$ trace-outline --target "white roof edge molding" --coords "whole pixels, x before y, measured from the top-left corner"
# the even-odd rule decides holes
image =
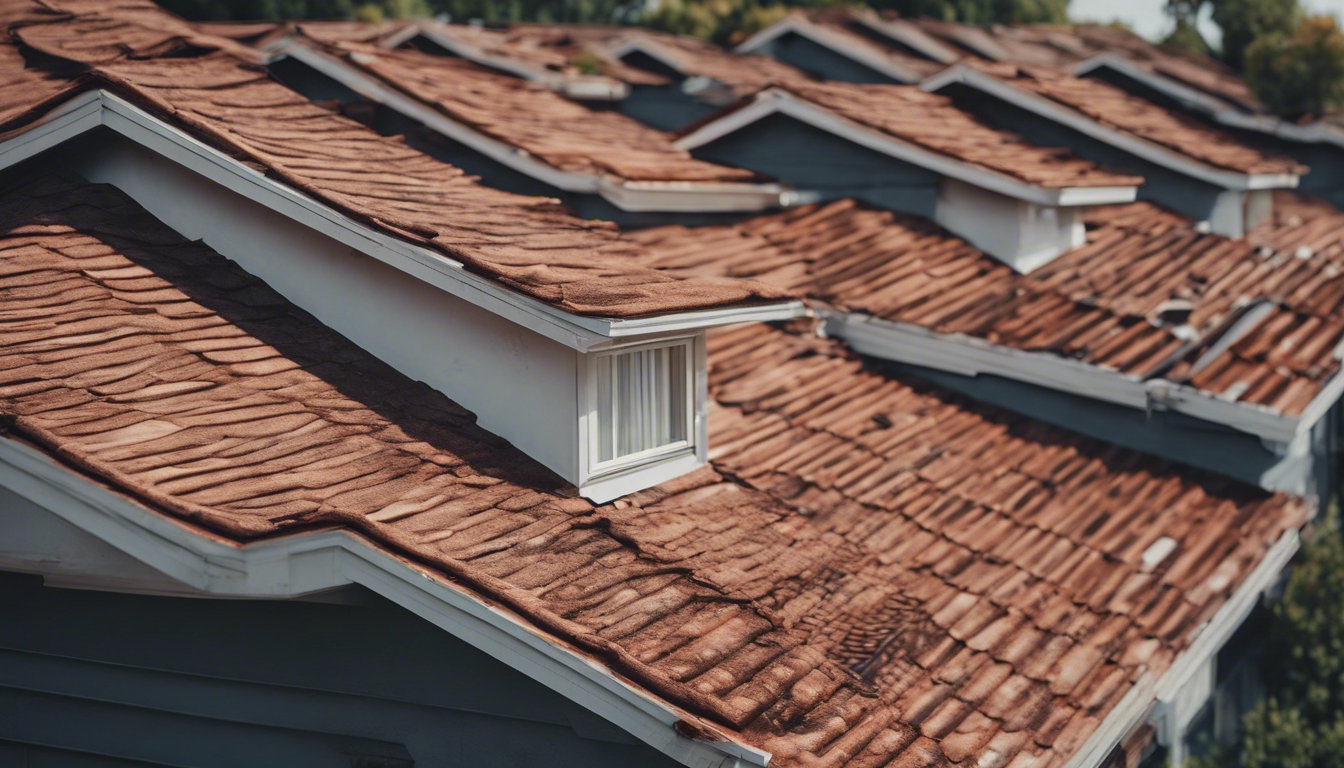
[[[950,65],[962,58],[955,50],[942,43],[912,24],[903,21],[900,25],[883,18],[870,8],[866,8],[855,17],[857,22],[882,35],[916,50],[922,55],[934,62]]]
[[[1055,188],[1042,187],[929,150],[843,117],[781,89],[770,88],[750,97],[750,103],[705,124],[678,140],[677,145],[687,149],[695,149],[738,131],[773,114],[782,114],[867,148],[981,188],[1017,199],[1048,206],[1070,206],[1109,204],[1131,202],[1137,198],[1137,187],[1077,187]]]
[[[1028,92],[1013,85],[964,65],[956,65],[925,80],[919,87],[930,92],[936,92],[955,84],[965,85],[1056,123],[1078,131],[1090,137],[1145,160],[1198,180],[1229,190],[1247,190],[1297,187],[1300,177],[1295,174],[1248,174],[1216,168],[1158,144],[1106,126],[1069,107]]]
[[[1344,135],[1321,123],[1301,125],[1270,115],[1247,113],[1213,95],[1204,93],[1168,76],[1149,71],[1127,58],[1113,52],[1105,52],[1075,64],[1074,75],[1085,76],[1102,68],[1110,68],[1180,101],[1189,108],[1201,112],[1221,124],[1229,127],[1257,132],[1300,143],[1331,143],[1344,148]]]
[[[450,117],[426,103],[405,94],[337,57],[315,49],[302,41],[290,38],[278,41],[266,49],[272,61],[288,56],[309,66],[371,101],[384,105],[404,116],[507,167],[563,191],[599,195],[620,209],[633,212],[696,212],[755,211],[787,205],[788,193],[781,185],[772,183],[709,183],[687,182],[657,186],[597,174],[561,170],[539,159],[527,151],[498,140]]]
[[[797,15],[789,15],[753,35],[734,48],[735,52],[744,54],[756,53],[758,48],[786,34],[796,34],[817,45],[902,83],[913,84],[921,81],[921,74],[901,66],[889,58],[865,49],[857,49],[832,32]]]
[[[441,253],[405,241],[372,228],[224,154],[105,90],[87,91],[47,113],[0,144],[0,169],[7,168],[96,128],[102,126],[284,216],[460,298],[571,348],[585,351],[613,337],[635,335],[631,327],[645,328],[639,333],[654,333],[667,327],[683,329],[747,322],[782,320],[803,316],[809,310],[798,300],[664,314],[635,320],[575,315],[515,291],[467,270],[465,265]]]
[[[1249,615],[1263,594],[1271,589],[1301,545],[1298,530],[1290,528],[1274,543],[1261,561],[1229,598],[1198,631],[1189,647],[1176,657],[1171,667],[1159,678],[1146,671],[1130,690],[1103,720],[1100,726],[1067,763],[1064,768],[1099,768],[1104,765],[1118,743],[1153,714],[1154,705],[1170,704],[1179,689],[1188,683],[1193,673],[1217,653]]]
[[[633,686],[598,661],[542,635],[516,614],[493,605],[429,571],[383,551],[353,532],[335,529],[262,540],[239,545],[170,518],[62,466],[40,450],[13,439],[0,439],[0,484],[95,537],[200,592],[221,597],[288,598],[358,583],[609,721],[682,764],[695,768],[767,766],[770,754],[732,739],[717,727]],[[678,720],[692,719],[723,736],[723,741],[701,741],[683,736],[673,727]]]
[[[823,311],[829,321],[828,332],[839,337],[858,352],[891,361],[932,368],[968,377],[988,374],[1140,410],[1165,409],[1235,429],[1283,446],[1310,430],[1344,393],[1344,374],[1336,374],[1298,417],[1286,415],[1257,404],[1224,399],[1212,393],[1164,379],[1147,380],[1049,353],[1025,351],[960,334],[942,334],[914,324],[884,320],[864,314]]]

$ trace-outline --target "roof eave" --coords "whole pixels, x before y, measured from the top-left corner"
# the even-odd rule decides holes
[[[1066,106],[1028,92],[1011,84],[963,65],[957,65],[925,80],[919,87],[929,92],[936,92],[955,84],[962,84],[1053,122],[1077,131],[1129,154],[1181,174],[1224,189],[1239,190],[1297,187],[1298,174],[1247,174],[1215,167],[1150,141],[1104,125]]]
[[[239,544],[178,521],[82,475],[51,458],[47,453],[11,437],[0,440],[0,484],[79,528],[207,596],[287,598],[355,584],[362,585],[602,717],[684,765],[696,768],[731,765],[767,767],[771,755],[696,717],[695,721],[722,740],[694,739],[679,734],[676,724],[692,715],[631,684],[597,660],[544,635],[519,616],[462,588],[459,584],[386,551],[352,531],[327,529]]]
[[[1000,173],[931,151],[851,120],[778,88],[769,88],[749,98],[746,104],[702,125],[676,142],[677,147],[693,150],[736,132],[772,114],[783,114],[854,143],[963,182],[1009,197],[1048,206],[1090,205],[1131,202],[1137,197],[1137,186],[1071,187],[1057,188],[1043,187],[1015,179]]]
[[[900,83],[913,84],[921,81],[921,74],[901,66],[889,58],[849,45],[832,32],[796,15],[790,15],[752,36],[734,49],[738,54],[755,53],[757,48],[786,34],[796,34],[836,54],[875,71]]]

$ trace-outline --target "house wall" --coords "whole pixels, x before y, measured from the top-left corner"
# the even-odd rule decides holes
[[[923,367],[875,361],[875,365],[921,378],[984,403],[990,404],[1088,436],[1099,440],[1264,487],[1325,498],[1333,490],[1334,462],[1325,430],[1338,428],[1340,409],[1338,405],[1308,434],[1289,446],[1269,445],[1252,435],[1170,411],[1145,411],[987,374],[969,377]]]
[[[938,91],[954,98],[959,105],[972,111],[998,127],[1021,134],[1033,143],[1044,146],[1065,146],[1079,156],[1107,166],[1141,175],[1147,183],[1138,186],[1138,198],[1185,214],[1201,221],[1208,220],[1215,224],[1214,231],[1233,237],[1242,236],[1241,213],[1245,202],[1243,193],[1228,190],[1190,177],[1137,157],[1071,128],[1059,124],[960,84],[956,84]]]
[[[820,79],[870,84],[901,84],[902,82],[793,32],[788,32],[766,42],[749,52],[771,56]]]
[[[193,599],[45,588],[37,577],[0,573],[0,689],[0,766],[128,766],[150,764],[204,768],[249,766],[397,768],[412,766],[674,766],[672,760],[557,694],[437,628],[361,589],[344,596],[343,603]]]
[[[411,378],[423,381],[477,414],[479,423],[569,480],[575,476],[577,436],[577,352],[464,300],[451,295],[262,206],[115,134],[100,131],[56,150],[53,158],[87,179],[115,185],[180,234],[202,241],[264,280],[292,302]]]
[[[682,91],[680,80],[664,85],[631,85],[627,96],[612,105],[615,110],[651,127],[666,131],[675,131],[715,113],[721,108],[704,102]]]
[[[701,159],[744,168],[772,176],[801,190],[819,193],[822,200],[855,197],[876,206],[933,218],[937,207],[941,175],[857,145],[787,116],[775,114],[694,150],[693,154]]]

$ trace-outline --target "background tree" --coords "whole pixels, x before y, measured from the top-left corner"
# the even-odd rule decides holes
[[[1166,15],[1173,20],[1173,30],[1159,43],[1163,46],[1184,53],[1198,55],[1208,55],[1212,50],[1198,29],[1198,18],[1206,0],[1167,0],[1165,11]]]
[[[1242,71],[1246,48],[1257,39],[1276,34],[1292,35],[1303,15],[1299,0],[1210,0],[1212,7],[1212,18],[1222,32],[1222,55],[1224,60],[1236,70]]]
[[[1344,35],[1333,17],[1322,16],[1305,18],[1292,34],[1276,33],[1257,39],[1246,49],[1243,75],[1268,108],[1277,114],[1295,118],[1323,114],[1344,100]]]

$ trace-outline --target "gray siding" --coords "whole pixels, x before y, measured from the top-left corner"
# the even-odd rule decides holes
[[[37,578],[0,572],[0,713],[0,767],[131,765],[338,767],[431,766],[673,766],[672,761],[583,709],[431,625],[362,590],[352,592],[354,604],[182,599],[54,589],[41,586]]]
[[[788,32],[766,43],[750,52],[768,55],[820,79],[870,84],[897,84],[902,82],[831,50],[793,32]]]
[[[936,208],[940,178],[938,174],[865,148],[789,117],[775,114],[693,151],[695,156],[706,160],[745,168],[774,177],[801,190],[819,192],[824,199],[855,197],[876,206],[932,218]]]
[[[659,130],[675,131],[717,112],[720,108],[701,101],[682,91],[680,80],[664,85],[631,85],[628,96],[612,105],[620,113]]]

